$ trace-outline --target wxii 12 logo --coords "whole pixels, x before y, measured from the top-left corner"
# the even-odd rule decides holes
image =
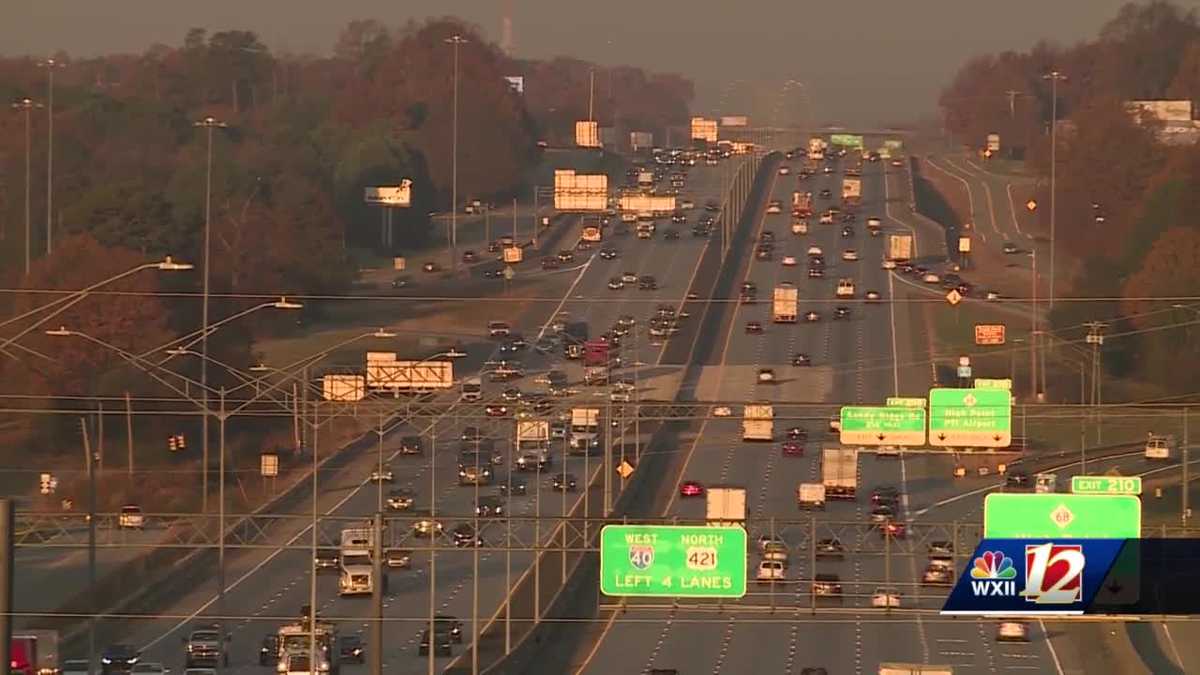
[[[1085,563],[1085,557],[1082,544],[1067,544],[1046,543],[1025,546],[1026,569],[1024,590],[1019,594],[1028,601],[1037,604],[1073,604],[1081,601],[1083,586],[1082,582]]]

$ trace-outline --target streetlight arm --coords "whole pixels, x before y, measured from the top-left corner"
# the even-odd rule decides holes
[[[188,349],[171,350],[171,356],[186,355],[206,359],[211,363],[221,367],[238,379],[243,383],[236,387],[226,390],[227,397],[234,392],[242,388],[255,384],[257,380],[253,376],[249,376],[234,366],[210,356],[205,356],[199,352]],[[275,397],[264,394],[260,396],[255,396],[253,400],[256,401],[261,398],[269,398],[273,403],[283,404],[283,401]]]
[[[157,352],[175,349],[185,351],[202,341],[204,337],[212,334],[216,329],[237,319],[262,309],[274,307],[276,302],[265,302],[251,307],[208,325],[207,329],[200,329],[176,338],[164,344],[147,351],[140,356],[147,357]],[[171,359],[170,354],[161,361],[160,365]]]

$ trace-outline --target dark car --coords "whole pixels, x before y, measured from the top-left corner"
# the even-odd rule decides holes
[[[1007,488],[1027,488],[1030,484],[1030,475],[1023,470],[1010,470],[1006,475],[1005,483]]]
[[[650,275],[643,275],[638,280],[638,286],[639,290],[655,290],[658,288],[656,278]]]
[[[463,252],[462,257],[462,262],[468,264],[472,263],[477,262],[478,258],[477,254],[473,250],[468,250]]]
[[[528,490],[527,483],[522,479],[514,477],[510,477],[506,483],[501,483],[498,487],[498,491],[501,496],[514,495],[526,495]]]
[[[340,637],[338,643],[341,660],[348,663],[363,664],[365,661],[365,652],[361,637],[350,635]]]
[[[475,509],[476,515],[482,518],[487,517],[502,517],[504,514],[504,503],[502,498],[498,496],[479,496]]]
[[[452,642],[450,634],[444,631],[435,631],[432,641],[429,629],[424,629],[421,634],[421,638],[418,649],[418,656],[428,656],[432,643],[435,655],[444,656],[452,656]]]
[[[573,474],[566,473],[562,474],[554,474],[552,481],[552,486],[554,490],[563,491],[575,491],[578,487],[577,479]]]
[[[483,541],[472,525],[468,523],[460,523],[451,530],[451,537],[456,547],[479,547],[483,545]]]
[[[339,568],[339,553],[337,549],[319,549],[316,554],[314,560],[314,566],[318,572],[327,571],[337,571]]]
[[[817,541],[816,546],[816,557],[825,557],[840,558],[844,556],[845,552],[845,548],[838,538],[825,538]]]
[[[111,673],[129,673],[140,657],[140,652],[132,646],[127,644],[116,644],[107,646],[103,651],[101,657],[102,674],[107,675]]]
[[[855,235],[855,231],[853,227],[847,225],[842,228],[841,233],[841,237],[852,237]]]
[[[541,265],[542,269],[547,270],[555,270],[560,268],[560,262],[556,258],[550,257],[546,257],[541,260]]]
[[[405,455],[419,455],[423,453],[423,442],[420,436],[404,436],[400,442],[400,454]]]
[[[761,323],[757,321],[748,321],[745,326],[745,332],[748,334],[760,334],[764,331]]]
[[[808,355],[802,353],[798,353],[793,356],[792,361],[792,366],[811,366],[811,360]]]
[[[603,248],[599,253],[600,257],[605,260],[615,260],[618,256],[618,251],[613,248]]]
[[[679,240],[680,236],[678,231],[674,229],[669,229],[664,232],[664,240]]]
[[[871,495],[871,500],[872,504],[881,505],[886,505],[894,508],[899,502],[900,495],[898,489],[892,486],[881,486],[873,491]]]
[[[840,306],[835,308],[833,318],[836,319],[844,319],[850,317],[850,309],[844,306]]]
[[[279,656],[279,647],[278,636],[275,634],[268,634],[261,640],[258,661],[260,666],[273,666],[278,662]]]
[[[562,250],[557,254],[557,258],[560,262],[567,263],[574,261],[574,253],[569,250]]]

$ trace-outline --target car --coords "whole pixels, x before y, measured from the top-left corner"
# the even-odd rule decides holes
[[[930,560],[953,560],[954,548],[953,542],[946,540],[936,540],[929,543],[927,549]]]
[[[808,272],[808,278],[812,279],[815,278],[824,278],[824,271],[823,267],[814,265],[810,265]]]
[[[829,418],[828,425],[828,429],[831,433],[834,432],[841,432],[841,422],[839,414],[834,414]]]
[[[764,560],[775,560],[787,564],[789,556],[788,549],[785,543],[781,542],[768,542],[762,549],[762,556]]]
[[[278,635],[274,633],[268,633],[260,641],[259,655],[258,662],[260,666],[273,666],[277,664],[279,659],[279,642]]]
[[[785,441],[781,446],[781,454],[785,456],[802,456],[804,453],[804,444],[794,441]]]
[[[768,583],[781,582],[786,579],[786,567],[784,563],[776,560],[761,560],[756,569],[755,580],[760,583]]]
[[[105,675],[112,673],[129,673],[140,658],[140,652],[132,646],[127,644],[114,644],[106,647],[101,654],[101,672]]]
[[[478,261],[478,256],[475,251],[471,250],[467,250],[462,253],[461,259],[463,263],[468,264],[474,263]]]
[[[925,272],[922,277],[922,281],[927,284],[936,284],[940,283],[940,278],[938,274],[933,272]]]
[[[888,505],[894,507],[900,502],[900,492],[895,486],[880,486],[872,491],[870,498],[871,503],[877,505]]]
[[[817,596],[832,597],[841,597],[843,590],[839,575],[835,574],[819,573],[814,576],[814,580],[812,584],[812,593]]]
[[[527,494],[528,490],[527,482],[523,478],[515,477],[510,474],[506,482],[497,486],[497,491],[500,496],[520,495],[523,496]]]
[[[892,167],[897,168],[902,168],[904,165],[903,161],[899,159],[893,159],[890,163]]]
[[[479,496],[475,509],[475,515],[481,518],[494,518],[503,517],[505,513],[504,502],[500,496],[492,495]]]
[[[557,258],[560,262],[565,263],[569,263],[574,261],[575,257],[573,252],[569,250],[562,250],[557,253]]]
[[[530,471],[538,469],[546,469],[550,464],[550,456],[542,452],[534,451],[527,451],[520,455],[516,461],[518,471]]]
[[[403,436],[400,441],[399,451],[401,455],[419,455],[423,454],[423,439],[419,436],[410,436]]]
[[[783,266],[790,267],[797,265],[797,259],[793,256],[789,255],[782,258],[781,263]]]
[[[882,226],[881,218],[875,217],[869,217],[867,220],[867,226],[871,228],[878,228]]]
[[[487,326],[488,336],[492,338],[499,338],[508,337],[511,331],[511,327],[508,322],[502,321],[494,320],[488,322]]]
[[[773,249],[768,246],[760,246],[756,251],[756,258],[759,260],[771,260],[773,257]]]
[[[517,402],[522,400],[525,394],[518,388],[513,387],[505,389],[501,394],[501,398],[505,401],[510,402]]]
[[[762,368],[758,370],[757,381],[760,383],[774,383],[776,379],[774,370],[769,368]]]
[[[763,328],[761,323],[757,321],[748,321],[745,325],[745,332],[748,334],[759,334],[763,333]]]
[[[831,166],[825,166],[822,170],[823,175],[824,174],[832,174],[833,170]],[[828,190],[825,191],[828,192]]]
[[[907,532],[907,525],[903,522],[891,520],[884,523],[880,531],[881,536],[886,538],[901,539],[906,538]]]
[[[658,290],[657,282],[655,277],[650,275],[643,275],[638,280],[638,286],[639,290]]]
[[[841,231],[841,236],[844,238],[849,238],[855,236],[855,231],[853,227],[849,226],[844,226]]]
[[[364,646],[360,637],[356,635],[344,635],[339,637],[338,644],[339,654],[342,661],[347,663],[362,664],[365,662],[365,651]]]
[[[390,467],[384,467],[372,470],[370,477],[371,482],[392,482],[394,479],[394,474]]]
[[[805,320],[808,322],[819,322],[821,317],[819,313],[815,311],[811,310],[805,313]]]
[[[145,518],[141,508],[136,505],[127,505],[123,506],[119,515],[118,524],[119,528],[124,529],[135,529],[139,530],[145,527]]]
[[[552,482],[552,489],[559,491],[575,491],[578,487],[578,482],[574,474],[568,473],[561,473],[553,475]]]
[[[485,406],[485,414],[490,417],[503,417],[508,415],[508,407],[500,404],[489,404]]]
[[[435,273],[440,271],[440,265],[435,262],[430,261],[424,263],[422,267],[423,271],[427,273]]]
[[[823,256],[823,251],[821,247],[816,245],[811,245],[807,250],[807,255],[811,257],[816,256]]]
[[[787,430],[786,434],[788,439],[796,441],[805,441],[807,438],[807,430],[801,427],[792,427]]]
[[[881,262],[881,268],[885,270],[893,270],[897,268],[897,262],[894,260],[886,259]]]
[[[196,667],[192,668],[187,668],[183,671],[183,675],[218,675],[218,672],[216,668],[202,667]]]
[[[997,642],[1028,642],[1029,638],[1028,633],[1028,624],[1023,621],[1003,621],[998,624],[995,638]]]
[[[386,503],[388,509],[394,511],[406,510],[411,508],[415,502],[415,495],[408,488],[392,489],[387,496]]]
[[[830,212],[826,211],[821,214],[818,219],[819,224],[834,224],[834,215]]]
[[[845,306],[839,306],[834,309],[833,317],[835,320],[848,318],[850,315],[850,308]]]
[[[421,631],[421,636],[418,647],[418,656],[426,656],[430,653],[431,645],[435,655],[440,656],[449,656],[453,655],[452,641],[449,633],[440,631],[435,632],[432,637],[428,628]]]
[[[686,223],[687,219],[686,214],[680,211],[677,211],[672,214],[671,218],[671,222],[681,224]]]
[[[679,201],[679,208],[683,210],[690,210],[695,208],[695,204],[693,200],[689,199],[683,199]]]
[[[794,235],[801,235],[808,234],[809,230],[808,221],[806,220],[801,219],[792,221],[791,230]]]
[[[409,279],[406,277],[395,277],[391,282],[391,288],[396,289],[401,289],[407,287],[409,283]]]
[[[339,565],[340,557],[338,549],[318,549],[314,557],[314,567],[318,572],[327,571],[335,571],[339,569]]]
[[[998,301],[1002,298],[998,291],[988,290],[985,296],[987,301]]]
[[[460,523],[451,530],[451,537],[453,542],[456,547],[483,547],[483,541],[481,537],[470,523]]]
[[[778,214],[782,213],[782,203],[776,200],[772,200],[768,205],[766,209],[766,214]]]
[[[622,290],[625,286],[625,284],[620,277],[614,277],[609,280],[607,284],[608,289],[613,290]]]
[[[631,272],[624,272],[620,278],[623,283],[637,283],[639,279],[638,274]]]
[[[699,482],[692,480],[685,480],[680,485],[680,497],[699,497],[704,495],[704,488]]]
[[[791,172],[790,166],[785,164],[786,165],[781,165],[778,169],[778,175],[789,175]]]
[[[714,417],[730,417],[732,414],[732,409],[728,406],[717,406],[713,408],[712,413]]]
[[[899,608],[901,605],[901,595],[897,590],[887,587],[878,587],[872,595],[871,604],[873,608]]]
[[[870,522],[877,524],[885,523],[894,519],[896,515],[895,509],[890,504],[875,504],[871,510],[869,516]]]
[[[826,198],[832,198],[832,191],[828,188],[824,188],[819,191],[819,197]],[[828,173],[832,171],[827,171]]]
[[[1019,253],[1019,249],[1015,243],[1009,242],[1005,242],[1002,247],[1003,252],[1006,254],[1015,254]]]
[[[859,257],[856,250],[852,249],[847,249],[843,251],[843,252],[841,257],[843,261],[858,261]]]
[[[815,547],[815,552],[817,557],[836,558],[842,558],[845,554],[845,548],[838,538],[825,538],[817,540]]]
[[[617,259],[618,255],[618,251],[616,249],[609,247],[605,247],[600,250],[599,255],[602,259],[607,260],[613,260]]]
[[[411,552],[403,549],[389,549],[385,551],[385,564],[388,568],[399,569],[408,569],[411,565]]]
[[[444,524],[438,520],[431,517],[428,509],[422,509],[411,512],[416,516],[412,524],[412,528],[413,536],[419,538],[429,538],[435,534],[440,535],[444,532]]]
[[[865,295],[866,301],[871,302],[877,302],[881,299],[880,292],[873,290],[868,290]]]
[[[801,353],[797,353],[793,355],[791,362],[793,366],[802,367],[811,366],[811,359],[807,354]]]

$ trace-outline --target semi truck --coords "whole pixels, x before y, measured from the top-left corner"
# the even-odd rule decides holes
[[[10,641],[10,673],[24,675],[54,675],[60,672],[58,646],[59,638],[57,631],[49,630],[22,630],[14,631]]]
[[[295,672],[287,666],[289,661],[295,658],[307,659],[313,651],[312,644],[315,635],[316,667],[307,669],[309,673],[340,675],[340,657],[339,632],[335,624],[323,621],[318,616],[314,626],[310,626],[310,619],[308,612],[304,612],[300,620],[280,627],[277,632],[278,663],[282,672]]]
[[[590,453],[599,448],[599,433],[600,429],[598,408],[571,408],[571,421],[569,441],[569,446],[572,453],[581,455]]]
[[[812,214],[812,196],[811,192],[803,191],[794,191],[792,195],[792,215],[798,218],[809,218]]]
[[[708,486],[706,497],[706,520],[709,525],[744,525],[746,517],[746,491],[744,487],[721,485]]]
[[[844,178],[842,188],[842,199],[844,206],[850,207],[858,205],[861,201],[861,180],[858,178]]]
[[[820,160],[824,159],[828,144],[823,138],[817,137],[813,137],[809,139],[808,148],[808,158],[816,160]]]
[[[744,441],[762,441],[769,442],[773,440],[773,406],[768,403],[745,404],[743,411],[743,420],[742,424]]]
[[[826,489],[824,484],[820,483],[800,483],[797,487],[797,506],[801,509],[824,509],[826,498]]]
[[[610,366],[610,343],[604,340],[590,340],[584,343],[584,380],[586,385],[595,386],[603,386],[609,384]]]
[[[346,528],[341,532],[339,594],[342,596],[373,594],[375,582],[372,555],[374,544],[374,528]]]
[[[581,237],[582,241],[596,243],[601,242],[602,238],[602,230],[600,224],[588,224],[583,226]]]
[[[792,323],[796,322],[798,299],[798,289],[791,282],[782,282],[774,289],[773,302],[773,323]]]
[[[858,450],[853,448],[839,447],[825,447],[822,451],[822,482],[828,499],[842,499],[855,500],[858,480]]]

